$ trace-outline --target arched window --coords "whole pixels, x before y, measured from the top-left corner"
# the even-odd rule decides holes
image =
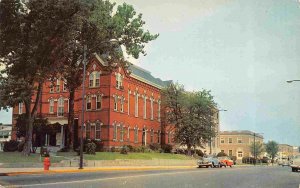
[[[100,141],[101,137],[101,127],[102,123],[98,122],[96,122],[95,129],[95,139],[99,139]]]
[[[122,124],[120,127],[120,141],[123,141],[124,139],[124,127]]]
[[[55,100],[51,99],[49,101],[49,113],[54,113],[54,101]]]
[[[91,97],[89,94],[86,98],[86,110],[91,110],[92,106],[91,105]]]
[[[154,130],[152,129],[151,128],[150,137],[150,143],[153,143],[154,134]]]
[[[116,73],[116,88],[118,89],[122,89],[123,87],[123,78],[121,74],[120,73]]]
[[[134,129],[134,142],[137,143],[138,143],[138,129],[136,126]]]
[[[64,116],[64,100],[62,97],[58,99],[58,108],[57,115],[60,116]]]
[[[102,107],[102,97],[100,94],[96,96],[96,110],[100,110]]]
[[[99,87],[100,85],[100,72],[95,71],[93,72],[89,75],[89,87]]]
[[[117,140],[117,125],[115,124],[113,124],[113,140]]]

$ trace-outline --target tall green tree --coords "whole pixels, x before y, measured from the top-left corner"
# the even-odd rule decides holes
[[[73,130],[74,118],[74,103],[75,91],[81,86],[82,80],[82,72],[83,67],[81,63],[83,51],[82,50],[84,45],[88,46],[87,57],[88,59],[92,57],[95,52],[108,63],[108,72],[113,70],[118,67],[122,67],[126,70],[130,64],[124,60],[121,48],[125,50],[130,55],[137,59],[141,54],[146,55],[144,50],[145,44],[157,38],[158,34],[153,35],[143,29],[145,23],[142,19],[142,14],[137,14],[132,6],[124,3],[124,4],[118,6],[115,13],[112,13],[116,4],[103,0],[94,0],[92,1],[82,1],[86,6],[86,16],[77,20],[78,22],[69,31],[68,38],[63,45],[64,57],[61,58],[65,60],[62,66],[60,74],[66,81],[69,92],[69,108],[68,127],[67,131],[68,137],[66,145],[72,149],[74,136]]]
[[[250,146],[250,151],[252,155],[257,157],[261,155],[265,150],[265,149],[263,145],[263,143],[259,142],[253,142]]]
[[[174,137],[174,141],[178,143],[187,147],[188,153],[190,156],[192,147],[198,146],[202,147],[206,143],[213,137],[215,136],[215,125],[213,121],[214,109],[216,105],[210,92],[205,90],[194,92],[189,92],[185,91],[183,87],[177,84],[172,84],[163,91],[163,103],[165,111],[166,120],[168,124],[174,125],[175,133]]]
[[[32,141],[33,123],[36,116],[39,103],[44,82],[48,79],[51,74],[55,74],[62,60],[58,58],[63,56],[59,55],[63,50],[64,41],[66,34],[73,24],[82,13],[82,4],[77,0],[72,1],[66,0],[30,0],[25,4],[18,0],[2,0],[0,3],[0,57],[1,63],[5,65],[5,69],[0,73],[0,107],[13,107],[21,102],[25,105],[26,128],[26,141],[23,153],[29,156],[32,145]]]
[[[278,143],[274,141],[269,141],[266,145],[266,152],[270,155],[272,160],[271,159],[272,164],[274,163],[274,159],[276,156],[278,152],[279,148]]]

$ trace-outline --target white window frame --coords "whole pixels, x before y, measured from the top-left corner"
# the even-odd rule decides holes
[[[232,144],[233,143],[233,139],[232,138],[228,138],[228,144]],[[230,142],[230,140],[231,140],[231,141]]]
[[[116,73],[116,87],[117,89],[121,89],[123,86],[123,78],[121,73]]]
[[[220,144],[224,144],[225,143],[225,139],[224,138],[220,138]]]
[[[242,144],[242,138],[237,138],[237,142],[238,144]]]
[[[57,116],[59,117],[63,117],[64,115],[64,99],[65,98],[61,97],[58,99],[57,106],[57,110],[58,108],[57,112]]]
[[[21,101],[18,105],[18,112],[19,114],[23,114],[23,103]]]
[[[138,107],[139,101],[139,95],[136,91],[135,96],[135,117],[138,117],[138,113],[139,105]]]
[[[56,92],[60,92],[60,83],[61,79],[60,78],[56,80],[56,90],[55,88]]]
[[[237,157],[240,158],[244,157],[243,156],[243,151],[238,151],[237,153]],[[241,156],[238,155],[242,154],[241,155]]]
[[[92,110],[92,99],[91,95],[87,95],[86,98],[86,102],[85,100],[86,104],[86,110],[88,111]],[[88,108],[88,104],[90,104],[90,108]]]
[[[114,101],[114,111],[118,111],[118,96],[117,95],[113,95]]]
[[[54,99],[50,99],[49,102],[49,113],[52,114],[54,113]]]
[[[113,125],[113,140],[116,141],[117,139],[117,133],[118,129],[117,131],[118,127],[117,129],[118,126],[115,122]]]
[[[158,100],[158,120],[160,123],[161,119],[161,102],[162,101]]]
[[[98,122],[96,122],[95,127],[95,139],[97,140],[101,140],[101,129],[102,123]],[[98,134],[100,136],[97,136],[97,132]]]
[[[154,118],[154,111],[153,104],[154,98],[151,97],[150,100],[150,108],[151,114],[150,119],[153,120]]]
[[[122,97],[120,97],[120,112],[124,112],[124,103],[125,99],[122,95]]]
[[[134,130],[134,143],[138,143],[138,127],[135,127]]]
[[[147,96],[144,96],[143,101],[144,99],[144,119],[148,118],[147,117]]]
[[[67,90],[67,82],[64,78],[63,85],[63,92],[66,92]]]
[[[49,88],[50,86],[50,88],[49,92],[52,93],[54,93],[54,87],[52,82],[51,81]]]
[[[96,94],[96,104],[95,107],[96,105],[96,110],[98,110],[102,109],[102,95],[98,94],[97,96]]]
[[[124,140],[124,127],[121,123],[120,128],[120,141],[123,142]]]
[[[89,78],[89,87],[92,88],[96,87],[100,87],[100,72],[96,71],[92,71],[94,72],[90,73]]]

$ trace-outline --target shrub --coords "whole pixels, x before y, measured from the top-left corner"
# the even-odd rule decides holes
[[[185,150],[180,148],[176,148],[175,151],[176,154],[185,154]]]
[[[134,147],[131,145],[127,145],[127,147],[129,151],[130,152],[134,152]]]
[[[69,148],[67,147],[63,147],[65,148],[61,148],[60,150],[57,151],[60,152],[69,152]]]
[[[171,153],[172,149],[172,145],[168,144],[164,144],[163,146],[162,144],[162,149],[164,153]]]
[[[234,163],[235,165],[236,163],[237,157],[236,156],[232,156],[230,157],[231,159]]]
[[[115,147],[111,147],[111,152],[115,152],[116,150],[116,148]]]
[[[89,142],[86,146],[86,154],[91,154],[95,155],[96,153],[96,144],[92,142],[90,144]]]
[[[160,144],[156,143],[151,143],[149,146],[150,149],[154,151],[158,151],[160,148]]]
[[[49,150],[45,147],[41,147],[40,151],[40,155],[43,157],[44,157],[48,156],[49,158]]]
[[[198,156],[203,157],[204,155],[205,154],[201,151],[203,150],[200,150],[196,149],[195,152]]]
[[[242,163],[251,164],[253,164],[255,162],[255,158],[253,157],[243,157],[242,159]]]
[[[220,157],[227,156],[227,154],[223,152],[219,152],[217,155],[217,157]]]
[[[14,152],[18,150],[18,144],[19,144],[18,142],[14,140],[11,140],[7,142],[4,142],[3,152],[4,151],[5,152]]]
[[[84,146],[83,151],[86,152],[86,145],[89,143],[93,143],[97,146],[96,147],[95,151],[98,152],[103,151],[103,143],[102,142],[98,140],[96,140],[92,139],[94,140],[86,139],[84,141]]]
[[[20,152],[22,152],[24,148],[25,144],[25,141],[20,141],[22,142],[19,142],[17,147],[19,148],[17,150]]]
[[[121,149],[120,153],[123,154],[128,154],[129,149],[128,148],[125,144]]]

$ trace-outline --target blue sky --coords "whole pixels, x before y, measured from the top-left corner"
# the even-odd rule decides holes
[[[114,0],[118,3],[125,2],[133,5],[137,11],[143,13],[143,17],[146,22],[146,28],[152,32],[160,34],[159,38],[147,46],[147,55],[135,61],[140,66],[149,70],[154,75],[163,79],[171,79],[183,84],[189,90],[210,89],[221,109],[227,109],[227,112],[221,112],[220,117],[221,130],[249,130],[264,134],[265,141],[271,140],[292,145],[300,146],[300,81],[288,85],[285,81],[291,79],[300,79],[300,3],[296,0],[253,0],[249,1],[241,0],[191,0],[187,1],[177,0],[166,0],[162,1],[156,0],[147,1],[135,0]],[[0,122],[9,123],[11,119],[10,114],[0,112]]]

